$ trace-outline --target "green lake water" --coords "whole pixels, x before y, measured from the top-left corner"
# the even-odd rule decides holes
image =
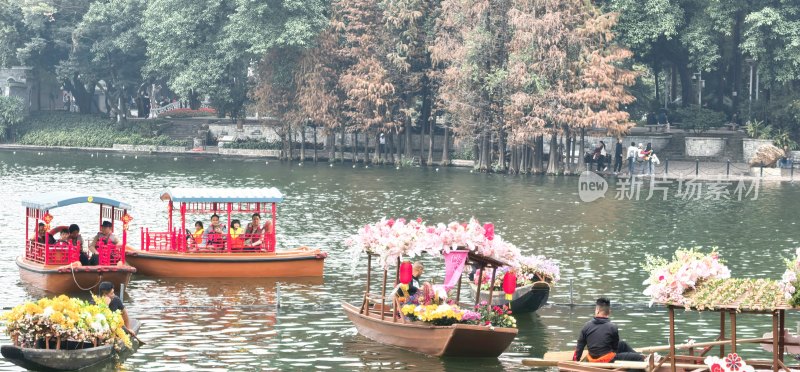
[[[134,205],[130,243],[138,247],[139,227],[166,228],[166,204],[157,198],[167,187],[278,187],[287,197],[278,210],[277,238],[279,249],[305,245],[329,252],[322,280],[225,279],[221,280],[162,279],[134,276],[124,296],[130,313],[144,322],[139,335],[148,344],[122,363],[106,370],[194,371],[199,370],[351,370],[394,369],[437,371],[525,369],[518,360],[572,347],[579,330],[592,313],[593,298],[608,295],[615,304],[612,317],[619,326],[624,339],[635,346],[667,344],[666,309],[649,306],[643,292],[646,275],[640,266],[647,254],[668,256],[678,247],[716,246],[736,277],[780,278],[784,261],[799,245],[800,188],[797,184],[763,183],[742,201],[679,197],[681,187],[677,182],[667,185],[667,201],[659,194],[649,200],[618,200],[614,194],[619,185],[612,180],[605,198],[590,203],[580,202],[578,177],[515,176],[471,173],[465,169],[405,168],[306,164],[207,158],[182,158],[112,154],[0,151],[0,217],[6,227],[0,237],[0,306],[5,309],[43,294],[20,280],[14,258],[24,250],[24,209],[19,202],[23,196],[57,189],[110,195]],[[341,310],[340,301],[358,301],[363,294],[365,279],[364,261],[352,272],[351,259],[342,242],[364,224],[386,217],[420,217],[429,222],[464,221],[472,216],[495,225],[497,234],[520,247],[525,254],[542,254],[560,261],[562,278],[551,294],[550,305],[533,314],[518,314],[519,336],[499,359],[464,359],[434,358],[378,344],[360,336]],[[710,340],[716,335],[719,319],[716,313],[678,313],[678,339]],[[98,218],[95,206],[78,206],[52,210],[55,224],[79,223],[90,236]],[[739,337],[757,337],[770,329],[769,317],[741,316],[737,330]],[[445,273],[441,263],[430,261],[425,275],[440,283]],[[786,323],[791,330],[800,327],[800,316],[789,312]],[[0,371],[19,369],[0,359]],[[751,346],[744,353],[766,357]],[[0,343],[9,343],[7,336],[1,335]]]

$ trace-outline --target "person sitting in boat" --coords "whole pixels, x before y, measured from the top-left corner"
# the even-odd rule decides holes
[[[409,285],[409,295],[414,296],[423,286],[420,281],[421,276],[424,271],[424,266],[421,261],[417,261],[413,263],[412,270],[412,279]]]
[[[44,223],[40,222],[38,225],[37,232],[36,236],[31,238],[30,240],[42,244],[48,243],[49,244],[55,244],[56,242],[55,238],[51,235],[47,233],[46,227]]]
[[[224,243],[225,233],[223,226],[220,224],[219,217],[216,213],[211,216],[211,223],[206,234],[206,246],[215,247],[222,247]]]
[[[231,221],[231,228],[229,232],[231,241],[230,239],[231,248],[236,248],[241,249],[244,245],[244,237],[243,239],[244,230],[241,226],[240,220],[236,219]]]
[[[261,248],[263,241],[264,231],[260,224],[260,214],[255,212],[252,216],[252,222],[248,223],[245,229],[244,233],[245,237],[244,246],[247,247]]]
[[[205,235],[205,230],[202,221],[196,221],[195,226],[195,231],[190,234],[188,241],[190,246],[198,247],[203,244]]]
[[[112,312],[120,310],[124,325],[128,332],[135,335],[134,331],[131,328],[129,317],[122,301],[114,292],[114,284],[108,281],[104,281],[99,284],[99,291],[100,297]]]
[[[89,265],[97,265],[96,262],[100,259],[97,257],[99,249],[103,249],[110,244],[115,246],[120,244],[119,240],[112,232],[113,224],[109,221],[103,221],[101,226],[101,230],[92,240],[88,248],[94,248],[93,257],[95,263]]]
[[[60,237],[58,241],[56,242],[56,246],[61,247],[65,247],[69,246],[70,241],[70,237],[68,229],[61,229],[59,233]]]
[[[644,356],[634,350],[623,341],[619,339],[618,327],[610,321],[610,300],[606,298],[598,298],[596,302],[594,317],[584,325],[577,342],[576,349],[573,356],[573,361],[580,361],[585,347],[588,347],[588,362],[607,363],[611,363],[617,360],[624,361],[644,361]]]

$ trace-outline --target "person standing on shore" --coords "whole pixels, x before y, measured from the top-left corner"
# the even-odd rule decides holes
[[[615,154],[614,173],[616,174],[620,172],[621,172],[622,165],[623,159],[623,150],[622,139],[618,137],[618,140],[615,146]]]
[[[638,153],[638,149],[636,146],[635,142],[631,142],[631,144],[627,151],[628,166],[629,176],[633,178],[635,171],[635,163],[637,159]]]
[[[653,173],[653,163],[652,159],[653,151],[651,143],[647,143],[645,150],[643,152],[644,163],[643,172],[644,174],[644,167],[646,167],[647,171],[647,175],[652,175]]]

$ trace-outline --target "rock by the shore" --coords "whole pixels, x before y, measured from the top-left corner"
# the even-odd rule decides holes
[[[750,166],[759,166],[762,164],[766,167],[774,167],[779,159],[784,158],[784,151],[781,149],[773,145],[762,145],[758,150],[749,162]]]

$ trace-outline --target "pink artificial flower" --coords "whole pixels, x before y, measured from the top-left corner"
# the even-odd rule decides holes
[[[416,220],[417,223],[422,223],[423,221],[422,219],[418,217]]]
[[[492,223],[486,223],[484,226],[485,233],[485,237],[489,240],[493,240],[494,238],[494,227]]]
[[[722,372],[724,371],[722,367],[719,363],[715,363],[711,365],[710,370],[712,372]]]
[[[387,225],[391,228],[394,225],[395,221],[394,219],[390,219],[387,221]]]
[[[666,276],[662,275],[660,276],[659,277],[659,281],[662,281],[666,278],[664,277]]]

